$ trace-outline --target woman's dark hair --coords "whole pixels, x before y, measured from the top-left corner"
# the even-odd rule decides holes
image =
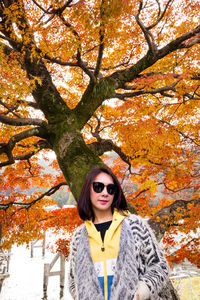
[[[111,176],[115,185],[116,185],[116,190],[112,204],[111,208],[113,212],[115,207],[117,210],[124,211],[128,210],[126,199],[120,184],[117,178],[111,170],[105,167],[99,167],[94,169],[87,175],[87,176],[84,183],[79,197],[78,204],[78,212],[82,220],[88,220],[92,219],[94,221],[95,218],[90,198],[90,192],[92,183],[97,175],[101,173],[105,173]]]

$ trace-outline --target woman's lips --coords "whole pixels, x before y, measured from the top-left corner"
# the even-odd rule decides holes
[[[109,202],[106,200],[99,200],[99,202],[103,205],[107,204]]]

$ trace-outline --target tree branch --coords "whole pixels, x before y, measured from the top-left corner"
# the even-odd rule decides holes
[[[47,23],[54,18],[55,15],[63,13],[64,11],[67,7],[71,7],[73,5],[69,5],[73,2],[73,0],[69,0],[64,4],[63,5],[63,6],[56,9],[57,8],[53,8],[52,4],[47,10],[43,8],[40,4],[38,4],[36,0],[32,0],[33,3],[42,11],[43,11],[44,14],[43,15],[40,19],[41,20],[44,16],[45,14],[49,14],[53,15],[44,23]]]
[[[16,161],[15,160],[13,156],[12,151],[16,144],[20,141],[33,136],[43,137],[46,135],[46,131],[44,128],[36,127],[37,128],[32,128],[15,135],[11,138],[10,139],[7,144],[5,143],[1,144],[0,150],[0,154],[1,154],[5,153],[7,156],[8,157],[8,161],[6,162],[2,162],[1,165],[2,166],[10,164],[12,164]]]
[[[47,53],[46,55],[45,53],[44,58],[48,60],[48,62],[49,62],[55,63],[62,66],[77,67],[80,65],[76,62],[67,62],[63,61],[59,58],[51,58]],[[42,53],[42,51],[38,49],[38,52],[41,53]]]
[[[185,48],[185,42],[190,40],[193,37],[200,33],[200,25],[199,25],[192,30],[180,36],[176,39],[172,41],[162,48],[157,50],[156,55],[156,56],[149,52],[133,66],[124,70],[117,71],[110,75],[109,78],[113,78],[115,80],[116,84],[116,89],[123,88],[123,87],[125,83],[130,82],[134,79],[137,78],[140,73],[154,64],[161,59],[166,56],[170,53],[176,51],[176,50]]]
[[[14,110],[16,109],[16,105],[13,107],[12,108],[7,105],[7,104],[0,100],[0,104],[8,110],[8,111],[4,113],[6,114],[11,113],[18,118],[21,118],[19,114],[18,116],[17,112],[16,114]]]
[[[48,124],[43,120],[39,119],[35,118],[36,119],[32,118],[12,118],[5,116],[2,114],[0,114],[0,121],[5,124],[15,126],[20,126],[33,125],[37,125],[35,126],[40,125],[40,126],[46,124]]]
[[[100,29],[99,31],[100,43],[98,55],[96,67],[94,72],[94,76],[97,77],[99,73],[102,61],[104,48],[104,38],[105,30],[104,17],[104,8],[105,2],[106,1],[102,0],[100,8]]]
[[[194,199],[189,201],[183,200],[178,200],[171,204],[159,210],[148,222],[153,230],[156,232],[156,235],[160,241],[162,237],[167,229],[171,226],[173,226],[173,221],[175,217],[174,213],[178,211],[180,215],[181,211],[182,211],[182,218],[186,217],[185,215],[185,211],[189,207],[187,206],[193,204],[191,205],[197,206],[195,205],[200,205],[200,199]]]
[[[81,57],[81,40],[78,33],[77,32],[73,26],[68,22],[65,19],[62,15],[63,14],[59,13],[58,16],[62,22],[66,27],[70,29],[70,30],[76,38],[78,47],[77,48],[77,56],[76,54],[77,62],[78,66],[89,76],[92,82],[95,82],[96,80],[95,75],[94,77],[93,71],[92,73],[88,67],[87,69],[87,63],[82,60]]]
[[[12,19],[8,17],[8,14],[4,14],[3,24],[1,23],[3,29],[1,30],[6,37],[10,38],[16,37],[16,40],[9,42],[16,51],[21,54],[22,59],[21,66],[26,70],[28,79],[38,78],[41,80],[35,80],[35,86],[32,92],[34,98],[45,115],[46,119],[52,121],[52,114],[55,114],[55,111],[60,114],[72,113],[71,111],[62,98],[51,78],[50,74],[41,57],[37,50],[32,29],[29,25],[28,21],[26,17],[25,9],[22,2],[16,9],[20,12],[17,16],[15,21],[16,25],[20,31],[21,35],[21,41],[19,45],[17,36],[12,24]],[[10,8],[12,3],[8,2],[7,4],[7,8]]]
[[[53,187],[46,192],[42,194],[34,200],[28,203],[19,202],[15,202],[13,201],[3,204],[4,203],[0,203],[0,209],[2,209],[6,211],[8,208],[14,205],[15,205],[21,209],[25,208],[28,209],[34,205],[36,203],[42,199],[46,196],[50,196],[56,192],[59,188],[65,185],[66,187],[67,183],[66,182],[62,182],[57,185]]]
[[[130,52],[129,57],[126,56],[123,63],[117,64],[119,65],[111,66],[106,68],[102,68],[103,71],[107,71],[116,69],[120,67],[124,67],[128,65],[130,62],[133,55],[134,49],[135,47],[131,49]]]
[[[158,122],[168,125],[169,127],[173,127],[172,128],[186,139],[188,139],[192,142],[197,146],[200,147],[200,143],[199,145],[195,140],[195,139],[192,138],[182,132],[175,127],[175,126],[164,120],[157,119],[158,121]]]
[[[28,105],[30,107],[34,108],[35,109],[39,109],[39,107],[38,103],[31,101],[21,100],[17,100],[17,102],[15,103],[22,104],[26,103],[26,107]]]
[[[158,0],[155,1],[157,2],[159,7],[159,11],[157,19],[155,22],[146,28],[148,30],[150,30],[156,26],[163,18],[166,13],[167,10],[169,6],[170,5],[175,1],[173,0],[169,0],[166,5],[164,9],[162,15],[161,12],[160,5]]]
[[[167,86],[160,88],[154,89],[147,91],[142,90],[130,93],[126,93],[120,94],[121,93],[116,93],[116,97],[118,97],[118,98],[123,100],[125,98],[133,97],[142,95],[147,94],[156,94],[158,93],[163,94],[163,92],[170,91],[176,92],[175,91],[175,87],[178,83],[178,81],[174,83],[168,86]],[[128,87],[127,88],[128,90]]]
[[[22,155],[13,156],[9,155],[10,159],[1,163],[0,164],[0,168],[3,167],[13,164],[17,161],[23,161],[27,160],[29,163],[29,159],[35,155],[39,152],[44,149],[50,149],[52,148],[46,140],[40,140],[32,146],[36,147],[34,151],[31,151]],[[1,146],[3,146],[6,148],[7,144],[5,144]],[[2,147],[0,149],[0,154],[2,150]],[[4,153],[7,153],[7,150],[5,150]]]
[[[155,55],[157,51],[157,47],[155,43],[154,44],[154,40],[153,36],[149,30],[148,30],[140,19],[139,16],[139,15],[138,13],[135,17],[137,23],[141,29],[144,34],[146,40],[149,47],[149,51],[154,55]]]

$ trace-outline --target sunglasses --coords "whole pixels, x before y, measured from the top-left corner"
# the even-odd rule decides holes
[[[106,188],[109,195],[114,195],[116,191],[116,185],[114,184],[103,185],[105,184],[101,182],[93,182],[93,188],[94,192],[99,193],[101,193],[104,189],[106,185]]]

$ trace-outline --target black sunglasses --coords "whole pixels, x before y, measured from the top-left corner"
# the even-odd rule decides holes
[[[101,193],[104,189],[105,186],[104,183],[100,182],[93,182],[93,188],[94,192],[99,193]],[[116,191],[116,185],[114,184],[110,184],[106,185],[106,187],[108,194],[113,195]]]

